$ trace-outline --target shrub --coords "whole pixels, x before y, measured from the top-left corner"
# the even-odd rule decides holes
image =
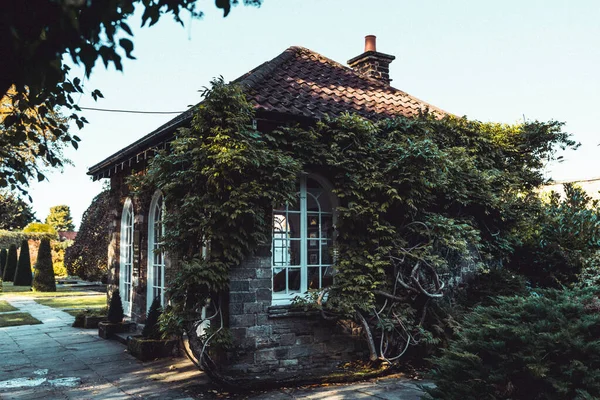
[[[0,277],[2,277],[5,266],[7,259],[7,250],[5,249],[1,249],[0,252]]]
[[[488,305],[492,304],[496,296],[506,296],[523,295],[527,293],[526,285],[526,281],[524,277],[504,268],[492,268],[476,275],[468,282],[466,290],[458,296],[466,307],[472,307],[476,305]]]
[[[564,184],[565,198],[561,199],[560,195],[554,192],[550,193],[548,200],[537,212],[525,214],[525,227],[522,245],[517,247],[509,265],[510,268],[526,276],[534,286],[549,287],[560,287],[564,285],[568,286],[578,282],[586,268],[597,271],[600,267],[600,258],[595,255],[600,249],[600,201],[592,199],[579,187],[569,184]]]
[[[50,242],[48,239],[42,239],[39,247],[37,259],[35,266],[35,273],[32,286],[34,291],[55,292],[56,288],[55,278],[53,269]]]
[[[56,230],[50,225],[37,222],[32,222],[23,228],[23,232],[26,233],[47,233],[55,235],[57,234]]]
[[[439,357],[434,359],[435,369],[432,375],[437,388],[427,390],[430,399],[464,400],[487,399],[521,399],[525,400],[546,399],[585,399],[600,398],[600,312],[599,288],[560,291],[551,289],[541,291],[528,297],[499,297],[494,306],[478,306],[465,318],[459,338]]]
[[[90,280],[102,280],[107,274],[107,249],[109,242],[109,238],[112,216],[111,212],[110,195],[109,190],[105,190],[95,197],[90,205],[83,215],[79,231],[72,246],[67,248],[65,253],[64,260],[65,266],[69,274],[78,276],[83,279]]]
[[[149,339],[154,339],[156,340],[161,339],[161,334],[158,322],[159,318],[162,313],[162,308],[160,302],[160,298],[158,295],[153,301],[149,309],[145,325],[142,331],[142,336]]]
[[[22,240],[20,251],[17,268],[14,279],[14,285],[23,286],[32,286],[32,274],[28,241],[26,240]]]
[[[8,249],[7,258],[6,264],[3,273],[3,282],[12,282],[16,271],[17,263],[17,249],[16,245],[12,244]]]
[[[109,322],[114,323],[122,323],[124,316],[122,301],[119,290],[116,290],[111,297],[107,317]]]

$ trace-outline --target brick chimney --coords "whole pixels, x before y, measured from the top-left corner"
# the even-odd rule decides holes
[[[395,58],[395,56],[382,53],[376,51],[376,36],[372,35],[365,36],[365,49],[362,54],[347,61],[348,65],[357,72],[362,75],[381,80],[382,81],[389,85],[391,81],[389,74],[389,65]]]

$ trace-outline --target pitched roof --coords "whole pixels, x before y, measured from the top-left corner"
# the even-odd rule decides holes
[[[366,77],[347,67],[308,49],[294,46],[289,48],[277,57],[249,72],[235,81],[247,87],[247,92],[256,109],[315,118],[321,118],[326,114],[336,116],[346,112],[356,113],[368,119],[379,119],[387,117],[402,116],[411,117],[426,109],[439,114],[447,114],[440,109],[416,98],[377,79]]]
[[[375,120],[389,117],[402,116],[411,117],[426,109],[438,115],[446,115],[445,111],[420,100],[379,80],[361,75],[350,68],[336,62],[306,48],[294,46],[289,48],[270,61],[264,63],[234,81],[244,86],[247,93],[256,110],[280,113],[300,117],[321,118],[326,115],[336,116],[345,112],[356,113],[368,119]],[[135,142],[90,168],[88,174],[97,179],[104,176],[104,172],[134,158],[150,148],[167,140],[177,128],[189,123],[193,115],[193,107]]]

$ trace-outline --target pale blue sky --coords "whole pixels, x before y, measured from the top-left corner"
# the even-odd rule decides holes
[[[564,154],[565,161],[548,169],[549,177],[559,180],[599,177],[600,133],[597,109],[600,103],[600,0],[505,0],[501,1],[457,0],[402,1],[398,0],[265,0],[260,8],[237,6],[225,20],[212,1],[199,1],[207,16],[200,20],[186,21],[185,29],[166,18],[152,28],[134,29],[135,60],[124,60],[124,73],[98,65],[85,85],[88,90],[99,88],[106,98],[96,103],[88,96],[81,97],[80,106],[155,111],[179,111],[200,100],[198,90],[219,74],[229,82],[293,45],[303,46],[342,63],[363,52],[364,35],[376,34],[378,51],[397,56],[390,68],[392,85],[445,110],[477,120],[513,123],[528,119],[565,121],[566,127],[583,146],[576,152]],[[33,183],[31,192],[37,217],[44,220],[51,205],[70,204],[76,224],[102,185],[85,176],[88,168],[154,129],[174,116],[121,114],[88,111],[82,114],[91,122],[80,134],[82,141],[79,151],[67,151],[75,166],[49,176],[49,182]],[[139,18],[133,17],[129,26],[139,26]]]

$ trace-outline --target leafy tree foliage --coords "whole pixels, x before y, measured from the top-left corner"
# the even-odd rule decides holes
[[[495,305],[475,308],[473,312],[465,318],[460,336],[441,357],[434,359],[435,366],[434,381],[437,387],[428,391],[430,399],[464,400],[499,399],[591,399],[600,397],[600,304],[598,288],[583,290],[545,290],[534,296],[498,298]]]
[[[63,149],[71,143],[77,148],[78,137],[69,135],[67,119],[58,111],[58,106],[49,101],[44,104],[28,105],[29,98],[27,92],[19,93],[12,86],[6,94],[0,92],[0,188],[8,187],[12,190],[19,190],[24,193],[29,180],[34,179],[43,180],[45,171],[52,167],[61,167],[65,163],[71,162],[63,156]],[[77,121],[82,127],[83,121]]]
[[[56,230],[50,225],[45,223],[33,222],[24,227],[22,232],[27,233],[45,233],[53,235],[57,234]]]
[[[124,316],[124,312],[123,308],[122,301],[119,290],[115,290],[112,295],[110,300],[107,318],[109,322],[114,323],[122,323]]]
[[[107,68],[110,63],[118,70],[122,70],[122,56],[133,59],[132,31],[128,24],[136,6],[142,9],[141,25],[153,26],[163,15],[171,15],[177,22],[182,23],[182,15],[187,12],[194,17],[202,17],[202,12],[196,8],[196,0],[120,0],[108,2],[73,0],[4,1],[0,7],[0,53],[5,61],[0,79],[0,95],[9,97],[12,108],[2,119],[0,144],[0,188],[8,186],[25,191],[29,179],[45,179],[37,163],[14,156],[20,152],[24,152],[36,160],[43,160],[52,166],[60,166],[63,160],[55,144],[70,144],[77,149],[79,137],[72,135],[62,117],[58,117],[53,111],[61,108],[69,113],[68,118],[73,119],[80,129],[88,122],[77,114],[80,110],[73,97],[84,92],[80,78],[69,79],[69,66],[63,64],[63,56],[67,54],[76,65],[83,64],[88,77],[99,59]],[[237,0],[216,0],[216,5],[227,15]],[[245,4],[259,5],[262,0],[244,0]],[[103,96],[97,89],[91,92],[93,99]],[[8,96],[12,86],[14,91]]]
[[[56,285],[53,267],[50,242],[48,239],[44,238],[41,240],[35,265],[35,274],[33,280],[32,287],[34,291],[47,292],[56,292]]]
[[[14,281],[14,286],[32,286],[32,277],[31,263],[30,258],[29,245],[27,240],[23,240],[21,244],[17,267],[15,274]]]
[[[2,280],[5,282],[13,282],[14,277],[17,265],[17,245],[11,244],[8,250],[6,263],[4,268]]]
[[[7,250],[3,248],[4,249],[0,249],[0,278],[1,276],[2,278],[7,259]]]
[[[71,214],[69,205],[58,205],[50,208],[50,212],[45,221],[45,223],[53,227],[55,231],[59,232],[64,231],[73,231],[74,227],[73,220]]]
[[[166,215],[165,247],[182,260],[180,271],[170,286],[172,306],[166,309],[162,319],[167,328],[186,329],[197,357],[208,371],[216,366],[204,352],[206,344],[196,337],[194,328],[201,319],[200,310],[209,300],[220,315],[220,294],[227,285],[229,270],[240,264],[246,256],[270,240],[270,210],[292,199],[299,173],[317,172],[332,181],[338,199],[336,280],[332,286],[310,297],[326,318],[355,318],[364,328],[372,359],[398,360],[410,345],[436,340],[426,328],[436,322],[427,311],[432,303],[444,295],[444,276],[451,276],[465,262],[474,268],[491,259],[507,258],[522,239],[520,228],[523,214],[537,207],[535,188],[544,182],[541,170],[545,161],[552,159],[558,147],[577,147],[557,122],[528,122],[512,126],[425,114],[415,118],[400,118],[372,122],[348,113],[335,119],[325,119],[312,126],[284,128],[271,132],[257,132],[252,126],[253,110],[240,88],[217,79],[205,93],[190,129],[181,130],[171,145],[171,152],[156,155],[141,183],[135,177],[131,183],[138,191],[161,189],[171,212]],[[329,293],[327,302],[323,304],[324,291]],[[222,328],[211,322],[212,329]]]
[[[160,302],[160,297],[157,296],[153,301],[149,309],[147,317],[146,322],[142,331],[142,336],[145,338],[158,340],[161,339],[161,335],[159,323],[159,318],[162,313],[162,308]]]
[[[36,220],[35,215],[30,205],[21,198],[12,193],[5,191],[0,191],[0,229],[5,230],[21,230],[28,224]],[[0,156],[0,160],[4,157]]]
[[[74,241],[73,245],[67,248],[65,254],[65,265],[69,274],[78,276],[84,279],[93,280],[100,280],[107,272],[107,250],[111,219],[110,208],[110,194],[107,189],[95,197],[90,205],[83,215],[80,227],[77,236]]]
[[[538,209],[525,215],[522,244],[517,248],[509,266],[513,269],[525,275],[535,286],[552,287],[559,287],[563,285],[571,285],[578,282],[584,269],[589,269],[592,274],[597,274],[600,267],[600,261],[596,255],[600,250],[600,201],[592,199],[583,189],[572,184],[564,184],[565,198],[561,199],[560,195],[555,192],[550,193],[548,201],[540,204]]]

